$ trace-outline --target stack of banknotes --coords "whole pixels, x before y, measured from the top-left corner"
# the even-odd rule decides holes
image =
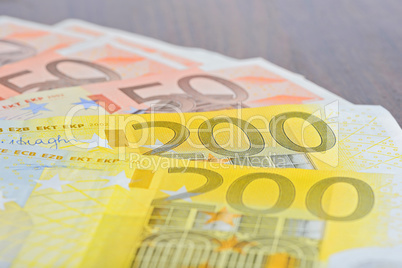
[[[353,104],[298,75],[260,58],[240,60],[202,49],[182,47],[120,30],[107,28],[78,20],[68,20],[49,26],[7,17],[0,18],[0,267],[255,267],[286,268],[307,267],[322,268],[402,267],[402,130],[390,113],[380,106]]]

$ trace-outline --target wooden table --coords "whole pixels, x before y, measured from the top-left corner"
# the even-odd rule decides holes
[[[356,104],[375,104],[384,106],[402,123],[401,107],[402,103],[402,0],[340,0],[334,1],[312,0],[263,0],[259,1],[233,0],[37,0],[33,1],[21,0],[0,0],[0,14],[52,24],[70,17],[84,19],[98,24],[118,28],[153,37],[179,45],[199,47],[219,52],[236,58],[262,57],[292,71],[303,74],[310,80]]]

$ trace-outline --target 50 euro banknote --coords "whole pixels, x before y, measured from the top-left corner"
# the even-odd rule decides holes
[[[229,164],[284,168],[296,168],[326,170],[340,169],[364,172],[401,173],[401,130],[391,115],[383,107],[373,106],[338,106],[336,103],[325,107],[318,105],[282,105],[254,108],[195,113],[148,114],[91,116],[58,117],[20,121],[1,121],[0,139],[3,144],[41,146],[51,148],[86,151],[90,150],[109,151],[125,157],[127,152],[135,152],[147,155],[156,155],[173,158],[220,162]]]
[[[207,51],[203,49],[186,47],[174,45],[160,40],[125,31],[101,26],[77,19],[68,19],[54,25],[54,28],[73,33],[84,34],[97,38],[107,36],[111,37],[119,43],[157,55],[180,63],[188,67],[192,67],[196,66],[235,62],[236,60],[215,52]]]
[[[20,94],[57,88],[69,86],[73,86],[135,77],[186,68],[180,64],[146,53],[142,51],[127,47],[107,38],[90,41],[67,48],[43,53],[25,60],[4,66],[0,68],[0,97],[6,98]]]
[[[197,66],[204,69],[210,70],[210,68],[213,70],[220,69],[239,62],[259,62],[273,69],[281,71],[289,76],[293,76],[305,81],[308,82],[302,75],[291,72],[260,58],[256,58],[248,60],[240,60],[228,57],[224,55],[215,52],[193,47],[185,47],[171,44],[163,41],[133,33],[116,29],[101,26],[77,19],[68,19],[54,25],[55,28],[73,33],[84,34],[97,38],[107,36],[120,43],[127,46],[142,50],[149,53],[155,54],[160,56],[182,64],[190,68]]]
[[[50,51],[68,47],[72,45],[92,39],[90,35],[75,33],[54,28],[34,22],[30,22],[5,16],[0,16],[0,66],[25,59],[36,55],[46,51]]]
[[[145,36],[121,30],[101,26],[77,19],[67,19],[54,25],[53,27],[73,33],[83,34],[99,38],[99,37],[108,36],[119,43],[142,50],[146,52],[155,54],[160,56],[180,63],[190,68],[195,66],[215,69],[219,66],[220,68],[240,61],[213,51],[192,47],[183,47]],[[269,65],[273,68],[287,73],[287,74],[308,82],[302,75],[291,72],[260,58],[251,59],[251,61],[260,61],[267,65]],[[241,60],[241,62],[248,61],[250,60]]]
[[[316,85],[293,75],[262,60],[251,60],[226,65],[216,69],[208,68],[181,70],[130,79],[86,85],[80,87],[90,92],[101,101],[103,100],[103,106],[110,113],[131,113],[135,114],[157,112],[201,112],[214,110],[265,106],[283,104],[328,103],[336,100],[347,103],[339,97],[330,93]]]
[[[173,159],[137,155],[131,166],[124,162],[118,162],[114,165],[104,165],[103,169],[66,168],[57,162],[53,166],[40,169],[26,167],[9,168],[6,161],[0,161],[3,171],[0,181],[0,237],[1,263],[10,266],[39,267],[65,265],[79,267],[116,265],[120,267],[350,267],[362,267],[368,261],[383,265],[391,264],[397,267],[402,263],[401,255],[397,253],[402,240],[400,206],[402,195],[401,177],[390,174],[371,174],[346,171],[327,171],[226,166],[218,166],[210,162],[189,162],[184,166],[175,164]],[[40,155],[42,150],[55,151],[32,146],[30,152]],[[158,163],[150,169],[144,165],[147,161]],[[81,157],[90,157],[92,153],[80,152]],[[164,168],[160,161],[168,161],[169,165]],[[29,156],[20,154],[23,163]]]
[[[257,107],[278,104],[327,103],[340,99],[335,95],[331,94],[312,83],[304,81],[262,60],[249,60],[243,62],[229,64],[225,67],[214,70],[204,70],[209,68],[174,71],[143,77],[56,89],[23,94],[0,101],[0,119],[19,120],[57,116],[68,116],[118,114],[136,114],[156,112],[197,112],[244,107]]]
[[[244,107],[256,107],[280,104],[330,103],[340,98],[311,83],[307,82],[262,60],[249,60],[243,62],[233,63],[221,68],[213,70],[207,67],[178,71],[173,71],[143,77],[64,88],[18,95],[0,102],[0,119],[19,120],[57,116],[71,116],[105,114],[136,114],[156,112],[197,112]]]

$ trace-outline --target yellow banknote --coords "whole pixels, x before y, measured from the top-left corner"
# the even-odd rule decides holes
[[[193,163],[185,167],[173,166],[167,169],[160,169],[156,172],[143,173],[133,177],[130,187],[139,187],[160,181],[158,190],[152,204],[143,237],[132,263],[132,267],[279,267],[363,267],[367,263],[375,263],[380,267],[399,267],[402,263],[402,257],[396,254],[401,248],[402,236],[401,227],[402,221],[400,205],[402,200],[401,176],[391,175],[293,169],[277,169],[242,167],[218,167],[211,163]],[[141,163],[143,159],[137,162],[140,168]]]
[[[390,263],[397,267],[402,263],[401,257],[394,254],[402,241],[400,207],[402,197],[401,178],[394,175],[292,169],[277,169],[231,166],[221,166],[213,162],[193,162],[177,164],[172,159],[155,156],[137,156],[128,164],[105,165],[102,170],[92,170],[80,168],[65,168],[59,164],[45,169],[23,168],[11,168],[0,162],[3,172],[0,177],[0,257],[3,265],[20,267],[53,267],[57,266],[90,267],[116,266],[121,267],[328,267],[355,267],[346,261],[353,258],[353,264],[363,265],[368,260],[384,267]],[[33,147],[31,151],[39,153],[43,148]],[[82,157],[88,157],[88,153],[80,152]],[[151,168],[149,162],[155,163]]]
[[[132,230],[132,226],[141,226],[153,193],[150,187],[142,189],[129,188],[135,169],[126,161],[118,160],[117,155],[95,152],[81,152],[49,149],[36,146],[12,146],[1,144],[0,149],[0,167],[2,171],[0,178],[0,262],[2,266],[46,267],[63,266],[81,267],[109,265],[122,265],[131,260],[135,237],[141,229]],[[100,258],[105,252],[109,252],[106,257]],[[62,239],[63,245],[56,246]],[[131,237],[127,243],[122,240]],[[109,253],[113,247],[114,253]]]
[[[19,149],[1,149],[0,173],[0,267],[128,267],[132,259],[133,252],[136,246],[135,241],[139,241],[142,227],[155,191],[151,184],[146,187],[128,187],[135,171],[126,162],[105,162],[105,160],[113,160],[113,155],[104,156],[76,152],[74,159],[73,155],[37,147],[28,149],[21,146],[13,146]],[[19,165],[9,165],[12,160]],[[45,165],[39,167],[38,162]]]
[[[125,154],[129,150],[143,154],[200,160],[216,161],[231,164],[270,167],[314,169],[322,170],[343,169],[359,171],[386,173],[401,173],[402,164],[400,152],[401,148],[401,129],[389,113],[381,107],[371,106],[351,106],[284,105],[246,109],[239,109],[200,113],[168,114],[148,114],[75,117],[60,117],[22,121],[3,121],[0,128],[0,139],[2,143],[14,145],[37,145],[55,149],[85,150],[106,150]]]

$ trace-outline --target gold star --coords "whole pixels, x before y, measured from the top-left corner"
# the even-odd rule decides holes
[[[214,222],[221,221],[228,224],[232,226],[234,226],[233,218],[239,218],[240,216],[240,215],[229,213],[226,207],[224,207],[224,208],[217,212],[216,213],[212,212],[203,212],[206,214],[212,217],[207,221],[206,220],[205,224],[213,223]]]
[[[219,252],[221,251],[230,250],[231,250],[240,254],[244,254],[243,249],[246,245],[254,246],[257,244],[256,242],[244,241],[239,242],[236,236],[234,234],[231,238],[226,240],[222,241],[215,239],[213,240],[220,244],[220,247],[215,250]]]
[[[238,251],[240,253],[241,249],[235,249],[234,248],[238,242],[237,237],[233,235],[231,238],[223,241],[217,241],[220,243],[220,247],[215,250],[219,252],[222,251],[229,250],[233,249],[234,251]]]

